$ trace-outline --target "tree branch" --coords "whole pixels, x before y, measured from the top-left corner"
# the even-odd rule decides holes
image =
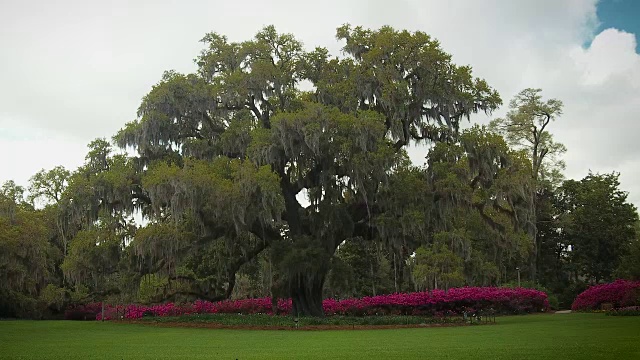
[[[479,211],[479,213],[485,222],[495,230],[496,230],[501,233],[505,233],[506,229],[503,225],[496,222],[489,216],[484,212],[485,204],[483,203],[475,203],[471,205]]]

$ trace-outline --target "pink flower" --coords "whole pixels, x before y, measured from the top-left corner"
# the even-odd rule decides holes
[[[329,298],[323,301],[324,312],[328,315],[348,315],[352,316],[393,314],[398,315],[422,315],[439,316],[460,314],[465,311],[488,310],[504,313],[514,313],[533,312],[548,309],[547,295],[543,292],[534,289],[485,287],[464,287],[451,289],[447,291],[440,290],[406,293],[398,293],[367,297],[338,300]],[[127,319],[140,319],[146,314],[157,316],[177,316],[191,314],[220,313],[241,314],[273,314],[271,298],[263,298],[221,301],[216,303],[199,300],[189,304],[181,304],[168,303],[150,306],[136,305],[105,305],[105,320],[123,317]],[[292,305],[291,299],[278,299],[277,314],[291,313]],[[88,309],[97,309],[101,307],[100,303],[84,305]]]
[[[604,303],[611,303],[614,307],[638,305],[638,300],[637,296],[640,291],[640,281],[631,281],[619,279],[611,283],[603,284],[592,286],[577,296],[572,305],[572,310],[578,311],[583,310],[596,310]]]

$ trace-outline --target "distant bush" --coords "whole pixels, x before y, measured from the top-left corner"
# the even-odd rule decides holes
[[[433,316],[439,317],[453,315],[459,315],[465,312],[471,314],[485,310],[491,310],[496,313],[513,314],[538,312],[547,310],[549,306],[547,294],[536,289],[481,287],[452,288],[448,291],[438,290],[427,292],[402,293],[340,300],[332,299],[324,299],[323,306],[325,314],[331,316],[402,315]],[[273,314],[271,299],[266,297],[256,299],[230,300],[218,302],[197,301],[193,303],[185,304],[169,303],[151,306],[137,305],[106,305],[105,310],[105,320],[124,318],[129,319],[139,319],[145,316],[154,316],[159,317],[214,313],[243,314]],[[291,312],[292,303],[290,299],[279,299],[276,314],[287,314]],[[89,304],[87,309],[96,309],[97,318],[101,319],[99,305]]]
[[[615,308],[640,305],[639,301],[640,287],[640,281],[617,280],[613,283],[601,284],[590,287],[578,295],[572,305],[572,310],[579,311],[589,311],[598,310],[602,304],[610,304]]]
[[[606,315],[613,316],[640,316],[640,306],[629,306],[631,307],[626,307],[614,309],[607,312]]]
[[[573,303],[579,294],[585,291],[590,286],[586,283],[581,281],[577,281],[561,286],[555,288],[561,289],[558,293],[559,307],[563,309],[570,309]]]
[[[444,314],[460,314],[465,311],[471,313],[481,310],[492,309],[497,312],[507,314],[540,312],[547,309],[549,305],[546,293],[533,289],[513,288],[477,287],[465,287],[461,288],[452,288],[446,292],[442,290],[434,290],[430,292],[419,292],[394,294],[343,300],[328,299],[324,301],[325,314],[334,315],[355,315],[359,316],[379,314],[392,315],[421,315],[440,316]]]
[[[36,298],[24,294],[16,291],[10,291],[4,292],[0,290],[0,318],[13,318],[36,319],[42,318],[43,308]]]
[[[99,313],[94,312],[90,311],[78,310],[69,310],[65,311],[64,319],[67,320],[94,320],[98,318]]]
[[[64,318],[66,320],[94,320],[98,318],[101,311],[102,305],[101,303],[92,303],[90,304],[80,305],[69,308],[65,311]]]

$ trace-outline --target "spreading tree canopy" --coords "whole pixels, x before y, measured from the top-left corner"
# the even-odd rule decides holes
[[[519,215],[520,201],[506,181],[495,181],[500,173],[509,174],[510,161],[500,152],[505,149],[487,146],[484,153],[461,147],[471,155],[450,154],[471,167],[459,177],[468,181],[464,191],[476,192],[481,185],[494,186],[495,193],[483,193],[474,201],[458,201],[455,193],[444,200],[433,194],[429,174],[408,165],[405,147],[413,142],[456,144],[460,123],[475,112],[490,112],[502,103],[498,94],[483,80],[473,77],[469,66],[457,66],[441,48],[439,42],[423,32],[398,31],[388,27],[372,30],[346,25],[337,29],[337,38],[344,42],[343,57],[332,57],[324,47],[308,51],[293,35],[279,33],[270,25],[249,41],[233,42],[217,32],[203,37],[204,50],[196,57],[197,71],[187,75],[168,70],[141,102],[136,120],[127,124],[113,139],[118,146],[137,155],[130,158],[114,154],[106,142],[94,143],[86,165],[71,183],[62,200],[74,225],[67,231],[74,232],[83,221],[104,227],[121,227],[116,236],[105,237],[97,259],[119,255],[125,247],[132,249],[141,272],[165,272],[170,278],[192,281],[192,291],[212,300],[230,296],[238,269],[268,247],[282,275],[296,315],[322,315],[322,291],[333,255],[340,244],[351,239],[405,239],[429,221],[435,201],[449,201],[477,209],[492,226],[503,231],[507,222],[495,218]],[[133,236],[126,232],[127,217],[139,210],[149,222]],[[100,260],[85,264],[68,262],[67,271],[73,275],[96,273]],[[381,213],[394,210],[386,219],[412,220],[417,226],[389,227]],[[392,188],[406,185],[419,191],[388,196]],[[87,234],[80,231],[75,247],[97,246],[81,240]],[[111,248],[122,241],[121,249]]]

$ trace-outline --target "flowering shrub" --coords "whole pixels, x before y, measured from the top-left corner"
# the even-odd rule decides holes
[[[572,305],[572,310],[577,311],[584,311],[597,310],[603,303],[610,303],[614,308],[627,306],[640,305],[638,297],[640,293],[640,281],[617,280],[611,283],[597,285],[590,287],[586,290],[578,295]]]
[[[465,311],[473,313],[477,310],[487,309],[491,308],[500,313],[523,313],[541,311],[548,307],[547,295],[543,292],[536,290],[519,288],[466,287],[462,288],[453,288],[446,292],[442,290],[436,290],[429,292],[402,293],[343,300],[326,299],[323,303],[325,313],[329,315],[371,315],[375,314],[396,315],[423,315],[440,316],[448,314],[459,314]]]
[[[323,307],[326,315],[358,316],[371,315],[425,315],[438,317],[461,314],[465,312],[472,314],[478,311],[491,309],[499,313],[527,313],[544,311],[549,307],[546,293],[534,289],[483,287],[452,288],[448,291],[438,290],[427,292],[400,293],[342,300],[328,299],[323,300]],[[271,298],[266,297],[257,299],[227,300],[216,303],[197,300],[193,303],[183,304],[168,303],[154,306],[132,305],[105,306],[105,320],[124,318],[125,319],[138,319],[144,316],[174,316],[210,313],[255,314],[273,314]],[[277,314],[286,314],[291,312],[292,304],[290,299],[279,299],[277,307]],[[89,308],[101,307],[90,303]],[[101,314],[98,310],[97,320],[101,320]]]

